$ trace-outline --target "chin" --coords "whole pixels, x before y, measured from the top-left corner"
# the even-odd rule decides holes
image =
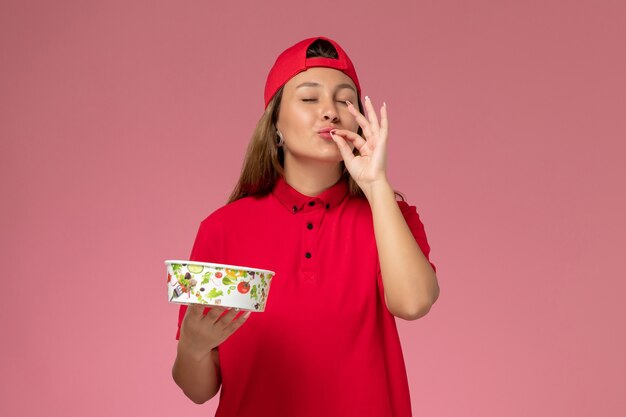
[[[321,152],[321,155],[319,155],[319,159],[323,160],[327,162],[339,163],[343,161],[341,154],[338,149],[334,149],[334,150],[327,152]]]
[[[320,149],[313,149],[305,150],[300,152],[296,151],[289,152],[291,157],[295,159],[302,160],[314,160],[318,162],[322,162],[328,164],[337,164],[342,163],[343,159],[339,150],[336,146],[332,147],[334,148],[324,147]]]

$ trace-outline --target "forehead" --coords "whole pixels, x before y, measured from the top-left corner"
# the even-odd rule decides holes
[[[356,87],[351,78],[341,71],[332,68],[320,67],[313,67],[299,73],[288,81],[285,85],[285,90],[293,90],[300,84],[306,82],[315,82],[321,85],[322,88],[333,88],[337,85],[346,83],[352,86],[356,92]]]

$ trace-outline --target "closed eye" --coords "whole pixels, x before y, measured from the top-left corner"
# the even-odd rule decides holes
[[[317,101],[317,99],[302,99],[303,102],[313,102]],[[337,103],[341,103],[342,104],[347,105],[346,101],[344,100],[337,100]]]

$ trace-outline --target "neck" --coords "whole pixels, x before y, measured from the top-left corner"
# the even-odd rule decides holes
[[[319,161],[306,163],[301,161],[295,161],[290,158],[285,158],[284,171],[284,177],[286,182],[292,187],[302,194],[308,196],[316,196],[318,195],[338,182],[342,175],[342,165],[339,163],[320,163]]]

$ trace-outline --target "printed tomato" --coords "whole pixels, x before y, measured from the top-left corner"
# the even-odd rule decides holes
[[[250,290],[250,285],[248,282],[244,281],[238,284],[237,289],[240,293],[245,294]]]

